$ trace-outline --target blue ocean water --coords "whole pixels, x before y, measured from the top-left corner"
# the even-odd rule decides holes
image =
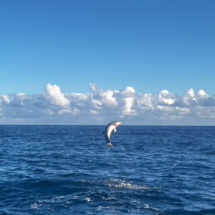
[[[60,215],[97,214],[118,214],[175,215],[215,215],[215,127],[177,127],[119,126],[116,133],[110,137],[114,148],[107,147],[102,132],[106,126],[0,126],[0,214],[14,214],[18,215],[29,214],[56,214]]]

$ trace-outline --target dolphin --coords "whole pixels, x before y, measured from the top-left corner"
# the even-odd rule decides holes
[[[110,123],[106,126],[106,127],[104,132],[103,132],[105,139],[107,143],[107,147],[108,146],[113,148],[113,146],[110,141],[110,137],[113,130],[114,130],[114,134],[117,130],[116,129],[117,125],[118,127],[122,122],[120,121],[114,121]]]

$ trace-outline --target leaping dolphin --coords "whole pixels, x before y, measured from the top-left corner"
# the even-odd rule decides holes
[[[113,147],[113,146],[110,141],[110,137],[113,130],[114,130],[114,134],[117,130],[116,129],[117,125],[118,126],[123,122],[118,121],[114,121],[110,123],[106,126],[104,133],[103,131],[105,139],[107,143],[107,146],[112,147]]]

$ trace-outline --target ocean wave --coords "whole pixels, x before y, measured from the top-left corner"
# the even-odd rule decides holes
[[[143,132],[143,127],[124,127],[121,135],[113,136],[114,149],[108,149],[102,136],[103,126],[41,126],[17,126],[7,127],[1,126],[0,135],[2,134],[0,154],[1,165],[0,172],[1,176],[0,183],[1,194],[0,199],[0,214],[47,214],[64,215],[71,214],[96,214],[100,215],[109,214],[119,215],[123,214],[166,215],[184,215],[215,214],[214,195],[214,155],[214,127],[203,127],[194,129],[187,127],[167,127],[163,129],[159,127],[144,127],[146,131],[150,130],[150,135],[137,135]],[[52,133],[56,135],[46,135]]]

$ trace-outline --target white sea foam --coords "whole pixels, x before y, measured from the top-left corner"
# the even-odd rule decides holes
[[[148,204],[144,204],[144,208],[150,208]]]
[[[140,190],[151,189],[148,186],[144,185],[140,185],[134,184],[130,181],[131,182],[127,182],[123,180],[115,179],[110,179],[112,180],[107,180],[105,181],[105,185],[110,187],[111,188],[122,188],[134,190]]]
[[[85,199],[87,202],[94,201],[90,199],[90,198],[85,198]]]
[[[35,203],[31,204],[31,208],[36,209],[40,208],[38,207],[41,206],[41,205],[42,204]]]
[[[132,200],[131,203],[135,203],[139,204],[141,203],[136,200]]]
[[[112,197],[106,197],[108,198],[104,197],[101,197],[102,199],[107,201],[110,200],[116,200],[116,198]]]

